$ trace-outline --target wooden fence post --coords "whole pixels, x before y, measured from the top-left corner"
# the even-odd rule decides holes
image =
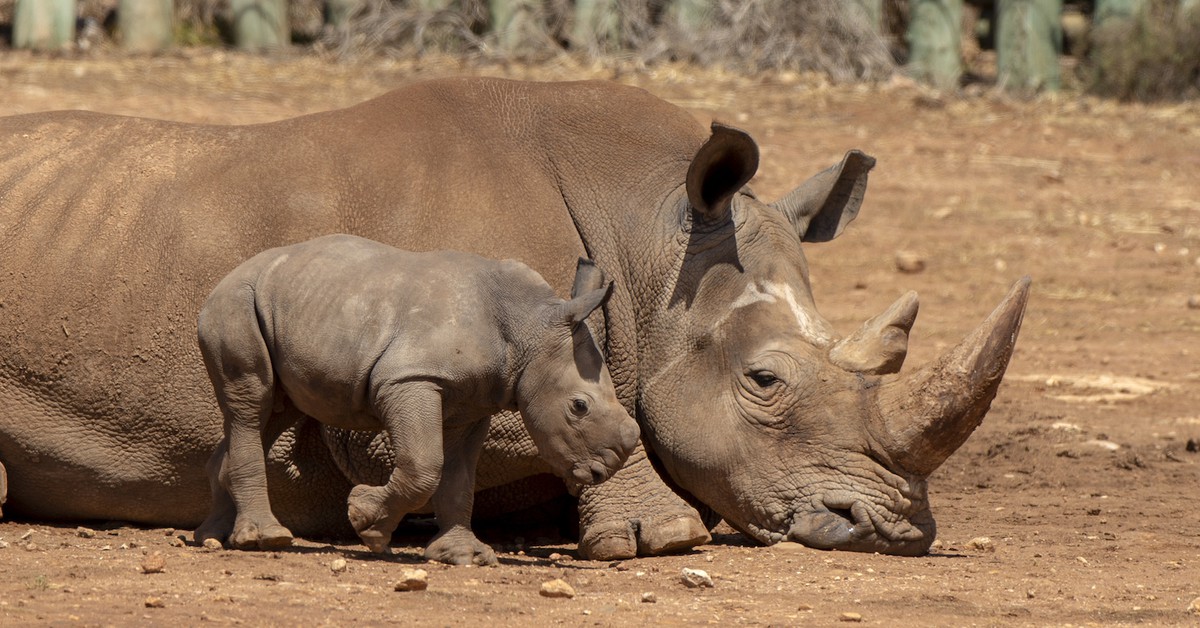
[[[909,24],[906,37],[909,47],[908,71],[914,78],[931,84],[940,89],[954,89],[958,87],[962,71],[961,46],[961,28],[963,9],[963,0],[911,0]]]
[[[173,0],[120,0],[117,8],[118,22],[122,47],[132,52],[154,52],[162,50],[170,46],[173,40],[174,16]]]
[[[17,0],[14,9],[12,31],[12,41],[14,48],[24,48],[45,51],[57,51],[70,44],[74,40],[76,16],[76,0]]]
[[[1061,84],[1059,64],[1063,41],[1061,24],[1062,0],[998,0],[997,13],[997,44],[998,84],[1005,89],[1024,91],[1058,90]]]
[[[235,45],[240,48],[252,51],[281,48],[290,44],[290,34],[286,0],[229,0],[233,14]]]

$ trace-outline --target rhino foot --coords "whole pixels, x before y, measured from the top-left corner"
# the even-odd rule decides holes
[[[276,550],[288,547],[292,544],[293,537],[290,531],[272,518],[267,521],[259,521],[246,517],[239,517],[235,523],[232,532],[229,536],[229,545],[234,548],[244,550]]]
[[[680,552],[708,542],[711,537],[699,513],[671,490],[656,473],[640,444],[624,467],[605,483],[584,489],[580,497],[580,532],[579,553],[585,558],[596,560],[615,560]]]
[[[383,487],[360,484],[353,487],[347,500],[348,508],[348,516],[352,526],[364,544],[373,553],[386,554],[390,553],[390,542],[392,534],[404,513],[394,516],[387,507],[387,493]]]
[[[434,538],[425,550],[423,555],[426,559],[454,565],[467,565],[490,566],[497,565],[498,561],[492,548],[479,540],[469,529],[454,527],[448,531],[440,534]]]

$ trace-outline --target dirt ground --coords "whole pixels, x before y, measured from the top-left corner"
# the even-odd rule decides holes
[[[476,66],[447,61],[343,63],[300,57],[264,59],[201,51],[154,58],[50,58],[0,52],[0,115],[68,107],[220,124],[258,122],[351,104],[421,77],[470,73],[545,79],[603,77],[638,84],[705,117],[713,116],[749,130],[761,143],[763,167],[752,186],[771,200],[856,146],[879,158],[862,213],[840,240],[807,247],[817,304],[843,334],[911,288],[925,301],[912,338],[909,364],[921,364],[952,344],[989,313],[1015,279],[1033,276],[1033,294],[1006,382],[983,426],[929,481],[940,537],[929,557],[911,558],[753,546],[727,528],[719,528],[712,544],[680,556],[601,563],[578,560],[570,541],[536,535],[496,537],[502,565],[487,569],[421,564],[419,536],[398,540],[396,557],[378,559],[357,545],[302,541],[295,550],[276,553],[214,551],[181,543],[191,533],[107,523],[0,522],[0,625],[194,625],[200,622],[269,625],[416,622],[422,625],[598,625],[675,624],[828,625],[854,621],[885,626],[1200,625],[1200,333],[1200,266],[1200,104],[1132,106],[1069,95],[1020,103],[980,89],[961,97],[941,97],[901,80],[875,87],[831,86],[808,76],[772,75],[752,78],[675,68],[617,72],[559,62],[543,67]],[[412,567],[428,571],[428,591],[396,592],[392,585]],[[559,577],[575,588],[570,600],[539,596],[540,584]],[[691,589],[680,582],[684,567],[707,570],[715,586]],[[921,258],[923,272],[898,272],[899,251]]]

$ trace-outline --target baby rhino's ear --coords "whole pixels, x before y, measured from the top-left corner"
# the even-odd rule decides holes
[[[613,288],[613,283],[606,280],[604,273],[590,260],[579,258],[576,275],[571,294],[571,299],[565,302],[562,310],[565,323],[573,327],[579,325],[594,311],[605,304],[611,296]]]

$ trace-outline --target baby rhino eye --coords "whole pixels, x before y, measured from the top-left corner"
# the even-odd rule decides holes
[[[589,407],[588,403],[585,399],[577,398],[572,401],[572,408],[575,413],[581,415],[587,413]]]

